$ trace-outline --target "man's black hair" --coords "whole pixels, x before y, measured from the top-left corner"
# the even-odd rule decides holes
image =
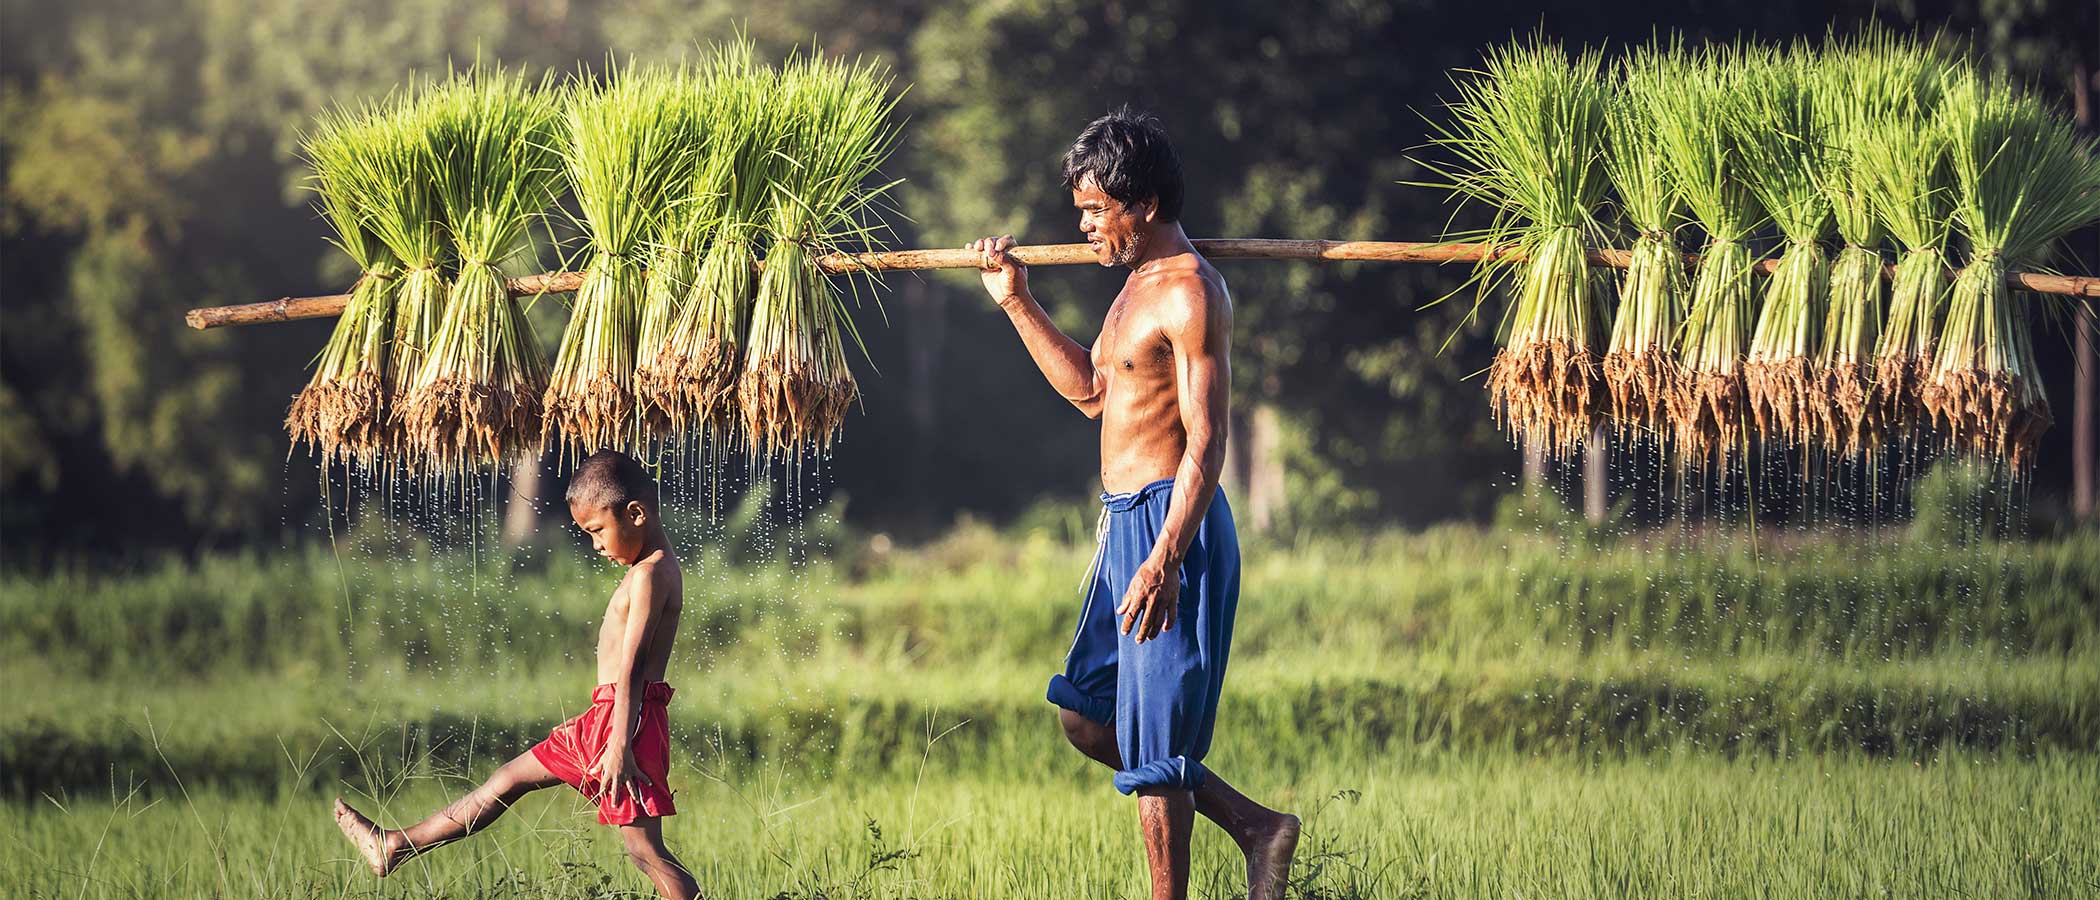
[[[631,501],[639,501],[652,510],[657,507],[658,493],[654,480],[636,460],[624,453],[612,450],[603,450],[590,455],[581,462],[570,479],[565,495],[566,502],[592,507],[619,510]]]
[[[1148,200],[1156,201],[1156,210],[1161,221],[1178,222],[1183,204],[1183,178],[1178,158],[1159,119],[1123,106],[1089,123],[1076,139],[1063,158],[1063,182],[1067,189],[1077,189],[1083,179],[1089,177],[1102,191],[1125,206]]]

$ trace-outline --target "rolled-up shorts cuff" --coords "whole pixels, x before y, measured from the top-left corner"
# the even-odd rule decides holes
[[[1200,762],[1177,756],[1153,761],[1134,768],[1118,771],[1114,776],[1114,786],[1120,793],[1128,795],[1145,788],[1167,787],[1194,790],[1203,785],[1208,773]]]
[[[1114,700],[1094,697],[1083,692],[1063,674],[1052,675],[1045,697],[1049,702],[1065,709],[1071,710],[1104,727],[1113,724],[1115,705]]]

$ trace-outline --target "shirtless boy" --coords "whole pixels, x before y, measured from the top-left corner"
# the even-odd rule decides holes
[[[547,739],[498,768],[481,786],[421,822],[404,829],[382,829],[338,798],[333,806],[337,824],[376,874],[385,876],[411,858],[484,830],[528,792],[566,783],[596,801],[599,823],[618,827],[630,860],[650,879],[661,896],[681,900],[699,896],[695,880],[663,844],[660,819],[675,812],[667,781],[669,745],[665,707],[674,691],[663,681],[682,608],[682,574],[660,521],[654,482],[634,459],[607,450],[585,458],[572,478],[565,497],[572,517],[600,555],[629,568],[607,607],[598,642],[598,683],[589,710],[554,729]]]
[[[967,246],[980,252],[983,285],[1011,319],[1032,358],[1053,387],[1088,417],[1100,419],[1101,539],[1065,668],[1047,688],[1069,740],[1081,752],[1114,770],[1115,789],[1137,796],[1154,900],[1186,897],[1193,812],[1223,827],[1246,856],[1250,896],[1256,900],[1281,900],[1299,833],[1299,819],[1252,802],[1201,763],[1210,743],[1238,596],[1239,553],[1230,511],[1218,482],[1224,460],[1228,405],[1231,302],[1222,276],[1193,249],[1179,222],[1183,186],[1178,159],[1158,122],[1123,110],[1090,123],[1064,157],[1063,176],[1099,264],[1131,270],[1090,351],[1059,331],[1029,291],[1026,268],[1010,258],[1013,237],[983,238]]]

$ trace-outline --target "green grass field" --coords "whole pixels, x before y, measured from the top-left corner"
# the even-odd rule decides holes
[[[1932,541],[1904,531],[1642,533],[1592,539],[1459,528],[1246,547],[1248,570],[1212,766],[1246,790],[1309,817],[1294,897],[2067,896],[2100,890],[2100,534],[2029,542]],[[616,575],[572,549],[447,553],[368,529],[310,551],[197,560],[111,576],[73,570],[0,577],[0,678],[16,688],[0,708],[0,880],[37,897],[315,896],[605,897],[648,891],[574,792],[542,792],[487,835],[378,882],[352,863],[325,810],[329,795],[361,797],[390,824],[422,816],[580,707],[589,689],[595,618]],[[1082,523],[1006,533],[968,526],[928,547],[879,554],[848,538],[808,566],[728,565],[720,552],[695,555],[673,683],[679,804],[668,835],[715,897],[1138,896],[1144,880],[1133,805],[1063,742],[1041,689],[1063,660],[1089,549]],[[1239,883],[1236,854],[1218,831],[1198,827],[1195,893],[1228,897]]]

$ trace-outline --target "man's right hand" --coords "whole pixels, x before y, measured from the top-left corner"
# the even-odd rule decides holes
[[[1017,244],[1011,235],[996,237],[986,237],[970,243],[964,248],[980,252],[980,277],[988,293],[1003,306],[1011,299],[1028,296],[1027,267],[1013,259],[1008,251]]]

